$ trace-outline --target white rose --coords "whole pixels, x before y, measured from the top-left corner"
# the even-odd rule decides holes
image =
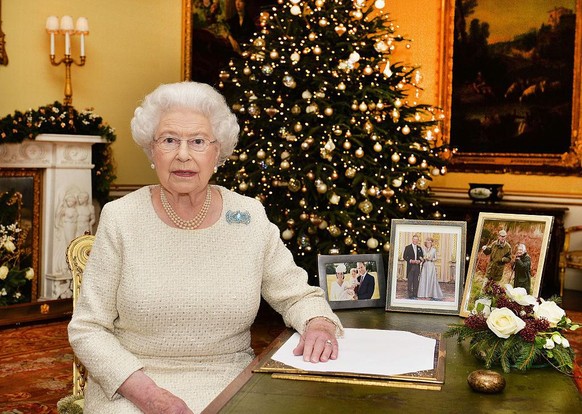
[[[571,347],[570,346],[569,341],[565,338],[563,336],[562,341],[562,347],[567,348]]]
[[[551,338],[554,343],[557,344],[561,344],[562,342],[563,337],[558,333],[557,332],[553,334]]]
[[[4,244],[4,248],[9,252],[12,253],[15,251],[16,247],[12,241],[11,240],[7,240]]]
[[[32,268],[28,268],[25,273],[25,278],[28,280],[32,280],[34,277],[34,270]]]
[[[1,266],[0,269],[0,280],[5,280],[8,274],[9,270],[7,266]]]
[[[526,290],[522,287],[514,288],[510,284],[506,284],[505,289],[508,296],[513,300],[519,304],[523,306],[532,305],[536,305],[537,301],[535,297],[528,295]]]
[[[543,301],[542,299],[542,303],[534,306],[534,316],[539,319],[539,318],[543,318],[547,319],[550,324],[550,326],[555,327],[558,323],[565,315],[565,311],[558,306],[555,302],[551,301]]]
[[[506,339],[511,335],[516,333],[525,327],[525,322],[516,315],[509,309],[504,307],[499,309],[493,309],[486,322],[490,330],[494,332],[498,337]]]
[[[482,313],[485,317],[486,318],[488,318],[491,312],[491,299],[487,298],[480,298],[482,299],[477,299],[475,302],[474,308],[472,312],[474,314]]]
[[[546,349],[552,349],[556,346],[555,345],[551,338],[546,338],[546,342],[543,347]]]

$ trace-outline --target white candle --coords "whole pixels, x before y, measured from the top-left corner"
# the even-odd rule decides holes
[[[84,37],[84,33],[81,33],[80,44],[80,56],[83,57],[85,56],[85,48]]]
[[[55,45],[54,32],[51,32],[50,35],[50,55],[55,55]]]
[[[66,32],[65,35],[65,55],[70,55],[70,37],[69,32]]]

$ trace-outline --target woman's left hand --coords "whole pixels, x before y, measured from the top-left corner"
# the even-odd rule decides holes
[[[333,323],[324,318],[315,318],[309,322],[305,331],[301,337],[298,346],[293,350],[294,356],[303,355],[303,360],[315,363],[320,362],[326,362],[330,359],[335,360],[338,356],[338,343],[335,335],[336,327]]]

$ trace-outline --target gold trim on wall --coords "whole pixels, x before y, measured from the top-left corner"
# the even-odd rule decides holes
[[[5,41],[5,35],[3,31],[2,30],[2,17],[1,19],[2,11],[2,0],[0,0],[0,65],[4,65],[4,66],[8,65],[8,58],[5,46],[6,42]]]
[[[485,173],[498,172],[568,175],[574,175],[582,172],[582,138],[580,134],[582,130],[581,104],[582,30],[582,0],[577,0],[575,6],[576,22],[575,26],[572,107],[571,139],[569,149],[563,153],[507,153],[485,152],[458,152],[453,158],[448,170],[455,172],[478,172]],[[443,128],[443,135],[448,143],[451,143],[451,117],[453,82],[453,56],[455,13],[455,0],[442,0],[441,7],[442,30],[439,41],[441,42],[439,68],[439,104],[445,111],[446,116]]]
[[[191,76],[192,54],[191,55],[192,45],[192,0],[182,0],[182,80],[190,80]]]

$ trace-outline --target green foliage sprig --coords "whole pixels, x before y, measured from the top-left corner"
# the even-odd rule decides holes
[[[484,288],[482,297],[476,301],[475,308],[463,324],[452,324],[444,335],[450,337],[456,336],[459,343],[469,339],[469,350],[476,357],[482,360],[487,368],[500,364],[504,372],[508,372],[513,368],[524,371],[539,363],[547,363],[563,373],[569,374],[573,371],[574,353],[567,340],[561,333],[576,330],[579,326],[570,320],[563,309],[557,306],[556,299],[546,301],[532,297],[522,288],[514,288],[510,285],[502,287],[490,280]]]
[[[16,111],[12,114],[0,119],[0,144],[11,143],[21,143],[26,139],[34,140],[37,135],[45,133],[60,134],[97,135],[106,138],[107,144],[96,144],[92,146],[92,161],[95,165],[92,171],[93,191],[93,197],[102,205],[108,201],[110,186],[115,178],[114,166],[112,152],[109,144],[115,141],[116,137],[115,130],[89,108],[80,112],[73,107],[66,106],[59,102],[54,103],[34,109],[30,109],[24,112]]]

